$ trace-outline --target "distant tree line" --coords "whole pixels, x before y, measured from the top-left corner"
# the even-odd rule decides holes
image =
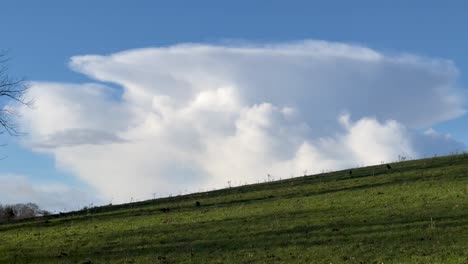
[[[39,209],[39,206],[33,203],[28,203],[24,204],[19,202],[18,204],[6,205],[0,205],[0,223],[4,223],[12,221],[36,217],[40,216],[44,216],[50,214],[48,211]]]

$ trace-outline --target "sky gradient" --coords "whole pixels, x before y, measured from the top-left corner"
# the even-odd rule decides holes
[[[141,1],[137,2],[85,1],[70,3],[59,1],[20,1],[3,1],[0,28],[3,32],[0,49],[9,51],[11,74],[28,77],[38,102],[37,108],[23,114],[19,122],[29,134],[21,139],[1,137],[8,145],[1,150],[8,158],[0,162],[0,183],[17,191],[8,196],[0,196],[0,203],[37,199],[46,207],[58,210],[80,207],[90,203],[120,202],[151,197],[153,192],[163,195],[224,186],[227,179],[240,183],[262,180],[268,171],[279,177],[288,177],[307,169],[311,172],[368,164],[376,161],[359,152],[359,146],[366,146],[361,137],[379,142],[377,159],[394,157],[401,153],[418,157],[463,149],[468,142],[466,107],[468,59],[465,51],[468,44],[468,4],[464,1],[429,3],[425,1],[355,1],[351,4],[337,1],[237,1],[230,3],[215,1]],[[68,117],[55,117],[54,113],[67,110],[50,107],[76,101],[95,112],[74,109]],[[108,166],[82,160],[86,156],[127,163],[121,175]],[[204,118],[216,125],[208,131],[201,129],[196,133],[188,133],[183,129],[203,122]],[[113,153],[131,153],[140,159],[136,161],[109,155]],[[135,187],[127,192],[121,188],[131,183],[131,170],[137,173]],[[257,149],[236,149],[232,146],[259,144],[263,139],[264,147]],[[217,167],[207,164],[216,162],[217,155],[233,163]],[[169,123],[156,122],[152,115],[158,111]],[[153,147],[151,152],[137,145],[138,139]],[[225,148],[225,152],[213,154],[212,144]],[[387,107],[381,105],[389,98],[398,102]],[[313,116],[322,110],[329,114],[321,119]],[[173,160],[156,165],[167,154]],[[199,114],[203,107],[219,110]],[[166,74],[185,84],[167,81]],[[326,153],[347,146],[349,151]],[[329,166],[306,166],[311,161]],[[179,135],[177,139],[168,139],[166,133]],[[265,76],[281,76],[273,82]],[[344,97],[347,87],[355,91]],[[343,82],[337,82],[333,76],[340,76]],[[325,106],[312,108],[308,103]],[[169,48],[184,55],[174,55]],[[237,177],[239,173],[253,176]]]

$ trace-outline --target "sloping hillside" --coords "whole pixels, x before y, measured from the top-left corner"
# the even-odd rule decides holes
[[[461,155],[393,163],[390,170],[384,165],[349,170],[183,196],[153,200],[137,203],[96,208],[90,210],[9,224],[0,225],[0,263],[468,263],[468,155]]]

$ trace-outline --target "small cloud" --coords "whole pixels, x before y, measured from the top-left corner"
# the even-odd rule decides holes
[[[39,143],[35,144],[34,147],[39,148],[53,148],[68,147],[82,145],[102,145],[120,143],[128,142],[116,135],[106,131],[89,129],[67,129],[67,130],[55,133],[50,135],[43,140]]]
[[[449,134],[444,134],[438,132],[432,128],[428,128],[423,134],[415,133],[412,134],[412,139],[414,146],[418,151],[420,157],[426,156],[441,155],[445,155],[464,151],[467,149],[465,144],[459,141],[454,138]]]

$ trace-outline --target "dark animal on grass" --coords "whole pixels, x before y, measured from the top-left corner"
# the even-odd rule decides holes
[[[349,175],[352,175],[352,170],[349,170]]]
[[[388,164],[386,165],[387,169],[392,169],[392,167]]]
[[[164,213],[166,213],[170,212],[170,208],[161,208],[160,211]]]
[[[202,204],[198,201],[196,201],[195,205],[198,207],[202,206],[200,205]]]

